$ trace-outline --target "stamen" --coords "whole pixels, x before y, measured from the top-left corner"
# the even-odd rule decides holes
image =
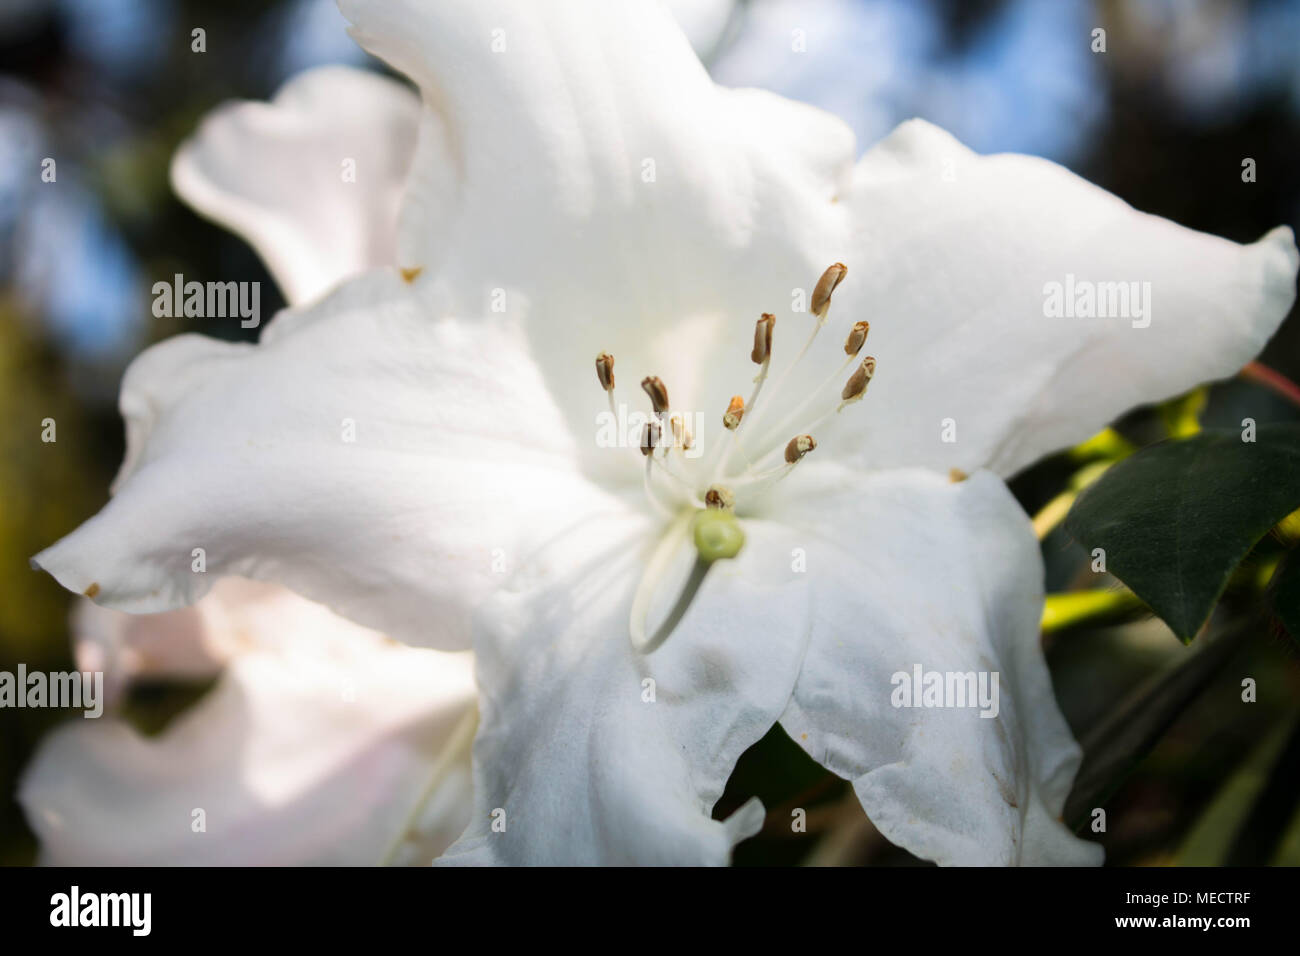
[[[811,302],[811,310],[820,320],[824,321],[830,305],[832,294],[845,276],[847,269],[843,264],[837,262],[826,269],[814,289]]]
[[[602,351],[596,358],[596,372],[600,386],[606,392],[610,411],[617,421],[617,411],[615,406],[614,393],[615,382],[614,373],[614,357],[608,353]]]
[[[661,500],[655,491],[652,475],[654,463],[654,457],[647,454],[643,478],[643,488],[648,500],[662,518],[670,518],[674,515],[675,509]]]
[[[670,425],[672,436],[677,447],[684,451],[689,450],[693,447],[694,441],[692,434],[685,425],[680,415],[673,415],[670,420]]]
[[[734,494],[730,488],[720,485],[713,485],[707,491],[705,497],[706,508],[730,510],[734,508]]]
[[[873,377],[876,369],[876,361],[874,357],[868,355],[862,361],[859,367],[850,378],[841,393],[842,400],[837,410],[841,410],[847,405],[861,399],[865,393],[868,385]]]
[[[850,357],[856,357],[863,347],[869,332],[869,322],[861,321],[854,324],[845,342],[844,351]]]
[[[792,438],[785,448],[784,456],[786,463],[795,464],[810,452],[816,448],[816,440],[810,435],[805,434]]]
[[[847,273],[847,268],[841,263],[835,263],[824,272],[814,290],[812,301],[812,310],[818,319],[803,347],[793,361],[785,367],[770,393],[767,404],[770,405],[791,373],[809,351],[819,332],[825,324],[832,293]],[[718,472],[724,471],[729,456],[725,455]],[[751,413],[757,401],[751,401]]]
[[[668,411],[669,407],[669,400],[667,390],[661,379],[656,376],[649,376],[641,382],[642,388],[650,398],[654,412],[659,416]]]
[[[725,428],[730,431],[734,431],[738,428],[745,413],[745,403],[743,397],[739,395],[733,395],[727,409],[723,417],[723,423]]]
[[[614,357],[608,353],[602,352],[597,355],[595,362],[598,380],[602,389],[608,392],[612,392],[615,386],[614,371]]]
[[[763,313],[755,326],[754,343],[750,359],[756,364],[766,366],[770,360],[775,316],[769,313]]]
[[[651,457],[654,450],[659,446],[662,432],[661,427],[657,421],[648,421],[643,428],[640,446],[643,455]]]

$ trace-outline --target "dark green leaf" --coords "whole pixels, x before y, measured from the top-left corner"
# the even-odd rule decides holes
[[[1066,530],[1090,552],[1099,547],[1105,551],[1106,568],[1148,604],[1183,641],[1190,641],[1205,622],[1233,572],[1255,544],[1275,524],[1300,505],[1300,424],[1259,425],[1253,442],[1244,441],[1240,430],[1206,431],[1191,438],[1155,444],[1116,464],[1080,496],[1066,519]]]
[[[1300,549],[1289,555],[1278,568],[1273,577],[1270,586],[1273,596],[1274,611],[1292,640],[1300,645]]]

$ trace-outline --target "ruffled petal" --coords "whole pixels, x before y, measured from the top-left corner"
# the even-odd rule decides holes
[[[836,313],[845,321],[868,318],[878,369],[865,405],[844,415],[828,450],[871,468],[918,465],[971,472],[984,466],[1006,477],[1047,453],[1083,441],[1125,411],[1233,374],[1258,353],[1292,306],[1299,255],[1290,228],[1278,227],[1254,244],[1242,245],[1136,211],[1121,200],[1047,160],[1015,155],[979,156],[934,126],[915,120],[904,124],[859,162],[850,196],[855,232],[842,254],[851,274],[836,293]]]
[[[432,301],[455,314],[502,313],[527,317],[526,331],[556,402],[573,422],[588,422],[604,408],[605,397],[591,385],[590,362],[602,349],[617,356],[622,381],[632,383],[651,373],[664,377],[678,406],[720,416],[737,384],[753,378],[747,340],[761,311],[788,313],[796,286],[809,291],[838,248],[848,220],[834,198],[849,182],[855,145],[847,127],[829,114],[756,90],[730,91],[714,86],[662,3],[637,0],[607,5],[528,0],[457,0],[435,4],[343,0],[341,6],[359,43],[414,79],[446,135],[417,150],[415,169],[436,169],[448,142],[456,158],[453,211],[445,210],[446,185],[438,183],[430,200],[413,187],[407,203],[439,208],[436,217],[412,215],[404,223],[402,259],[425,268],[416,286]]]
[[[1100,862],[1101,848],[1076,839],[1058,820],[1081,755],[1057,706],[1040,646],[1038,626],[1043,598],[1041,558],[1027,519],[1001,481],[986,471],[955,484],[924,470],[887,472],[864,479],[826,464],[811,466],[774,506],[805,556],[812,597],[811,637],[791,703],[780,721],[791,737],[824,766],[851,781],[870,819],[888,839],[922,858],[948,865],[1083,864]],[[969,698],[940,698],[948,706],[928,707],[909,693],[918,667],[922,675],[971,675],[984,682],[986,707]]]
[[[675,631],[655,651],[642,656],[629,641],[629,613],[650,538],[646,522],[614,516],[599,519],[530,558],[517,576],[485,606],[475,635],[483,721],[474,747],[475,809],[472,824],[442,862],[461,864],[724,864],[734,843],[753,834],[762,823],[762,808],[751,802],[723,824],[709,816],[738,757],[770,728],[787,703],[804,649],[808,614],[806,580],[790,571],[788,556],[768,546],[771,529],[759,522],[749,528],[750,544],[736,560],[715,563]],[[676,565],[659,586],[650,621],[663,621],[681,588],[695,551],[683,543]]]
[[[171,173],[175,191],[200,213],[242,236],[256,249],[291,304],[315,298],[344,279],[374,266],[397,265],[398,211],[416,143],[421,114],[418,97],[408,87],[380,75],[349,67],[329,66],[306,71],[287,82],[270,102],[231,102],[213,111],[174,156]],[[426,176],[419,178],[425,191],[433,187]]]
[[[178,337],[148,350],[131,365],[124,382],[120,406],[127,421],[128,451],[111,500],[101,513],[33,559],[69,589],[131,613],[155,613],[195,602],[220,575],[276,581],[357,621],[408,642],[450,649],[467,647],[469,610],[511,570],[521,554],[612,499],[577,473],[571,438],[509,323],[466,325],[429,316],[401,280],[387,273],[355,280],[311,308],[277,316],[258,345],[232,344],[194,335]]]
[[[246,601],[244,589],[221,587],[198,606],[212,628],[223,627],[222,641],[243,646],[212,690],[157,737],[144,737],[121,719],[71,720],[45,740],[21,780],[18,796],[41,843],[42,861],[53,865],[226,865],[375,864],[386,858],[427,862],[461,832],[470,812],[468,750],[456,742],[474,713],[474,690],[469,657],[408,648],[337,618],[324,608],[279,589]],[[408,821],[415,825],[411,840],[399,840]],[[142,626],[163,627],[172,616]]]

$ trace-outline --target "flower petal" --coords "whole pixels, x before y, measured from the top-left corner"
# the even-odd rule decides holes
[[[290,303],[300,303],[320,295],[341,280],[376,265],[395,265],[398,215],[406,177],[414,152],[421,113],[417,96],[402,84],[370,72],[339,65],[308,70],[286,83],[270,103],[232,101],[209,114],[194,135],[181,146],[172,162],[172,182],[178,194],[199,212],[242,236],[257,250]],[[419,178],[425,190],[432,188],[426,176]]]
[[[753,378],[748,342],[757,316],[792,301],[793,287],[809,289],[832,259],[844,229],[844,208],[832,200],[848,184],[855,149],[849,129],[829,114],[756,90],[728,91],[713,85],[662,3],[637,0],[608,5],[526,0],[458,0],[436,4],[343,0],[341,6],[359,43],[411,77],[421,89],[427,109],[440,115],[456,158],[455,209],[404,235],[403,260],[423,266],[422,292],[455,314],[483,314],[491,306],[528,319],[526,330],[556,401],[572,422],[591,422],[606,400],[592,384],[589,365],[600,350],[615,354],[625,383],[656,373],[667,382],[678,407],[721,415],[738,384]],[[415,169],[436,167],[445,149],[441,141],[417,152]],[[413,187],[408,202],[425,202]]]
[[[666,5],[688,38],[694,50],[702,57],[707,57],[724,34],[736,8],[736,0],[666,0]]]
[[[1230,376],[1259,352],[1293,304],[1298,255],[1290,228],[1278,227],[1254,244],[1242,246],[1141,212],[1047,160],[1015,155],[978,156],[937,127],[915,120],[902,125],[860,161],[850,194],[856,232],[842,255],[851,275],[837,292],[837,313],[872,322],[870,349],[880,362],[867,402],[836,430],[836,453],[875,468],[919,465],[972,472],[984,466],[1006,476],[1054,450],[1082,441],[1131,407],[1179,394],[1199,383]],[[1051,316],[1053,282],[1072,308],[1085,287],[1122,312],[1119,284],[1138,283],[1125,318]],[[944,435],[944,419],[955,423],[955,442]]]
[[[576,473],[569,434],[509,323],[465,325],[428,316],[400,278],[378,272],[349,283],[312,308],[278,315],[257,347],[183,335],[144,352],[127,371],[120,401],[128,432],[128,451],[113,497],[101,513],[33,559],[70,589],[132,613],[153,613],[195,602],[217,577],[228,575],[276,581],[357,621],[405,641],[451,649],[468,646],[468,610],[509,571],[521,553],[612,500]]]
[[[743,807],[724,824],[709,818],[738,757],[770,728],[787,703],[806,643],[806,582],[788,569],[788,554],[766,547],[771,529],[759,522],[749,528],[750,542],[736,560],[716,562],[673,634],[648,656],[635,652],[628,636],[629,613],[649,534],[644,520],[614,517],[593,522],[539,553],[485,606],[476,631],[477,674],[481,689],[482,724],[474,747],[475,809],[472,824],[443,862],[467,864],[721,864],[728,861],[732,844],[756,832],[763,814],[756,803]],[[664,619],[695,553],[684,544],[677,565],[661,587],[651,621]]]
[[[72,720],[45,739],[19,785],[19,798],[41,842],[43,862],[56,865],[207,865],[374,864],[381,861],[409,818],[419,820],[416,845],[424,863],[454,839],[469,818],[468,751],[455,755],[455,730],[474,714],[474,693],[469,656],[406,648],[343,620],[282,589],[250,602],[232,601],[229,588],[216,590],[198,606],[229,625],[224,640],[247,643],[212,690],[158,737],[145,738],[120,719]],[[426,813],[412,814],[435,772],[441,773]],[[196,829],[199,809],[206,829]]]
[[[191,680],[197,681],[216,677],[229,661],[249,644],[242,631],[230,624],[227,606],[239,606],[276,595],[282,590],[273,585],[233,578],[218,580],[209,596],[198,604],[159,614],[134,615],[104,607],[82,597],[76,604],[72,617],[75,659],[78,671],[102,671],[105,676],[105,704],[112,708],[130,684],[141,678]]]
[[[851,781],[869,817],[888,839],[923,858],[945,864],[1096,863],[1101,850],[1075,838],[1057,821],[1078,764],[1080,753],[1057,707],[1038,639],[1043,590],[1041,558],[1027,519],[1001,481],[986,471],[954,485],[925,470],[884,472],[862,479],[832,465],[814,464],[785,490],[779,514],[806,555],[813,610],[809,647],[782,726],[815,760]],[[894,674],[911,678],[918,665],[925,672],[999,674],[996,718],[970,707],[927,708],[894,706]]]

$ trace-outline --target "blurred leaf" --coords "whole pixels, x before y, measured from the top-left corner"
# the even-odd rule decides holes
[[[1248,632],[1247,628],[1240,627],[1205,643],[1185,661],[1167,672],[1155,676],[1134,691],[1102,721],[1083,735],[1081,742],[1084,758],[1062,816],[1068,825],[1077,830],[1086,825],[1093,808],[1100,806],[1116,791],[1130,772],[1137,767],[1183,711],[1213,679],[1221,667],[1237,650]]]
[[[1086,441],[1076,446],[1067,453],[1070,460],[1082,463],[1100,460],[1113,461],[1126,457],[1137,450],[1136,446],[1112,427],[1107,427]]]
[[[1209,390],[1203,387],[1194,390],[1176,399],[1166,402],[1159,406],[1159,414],[1171,438],[1188,438],[1197,434],[1201,431],[1200,417],[1206,405]]]
[[[1300,645],[1300,552],[1294,552],[1283,561],[1274,575],[1270,586],[1272,591],[1274,611],[1292,640]]]
[[[1288,825],[1297,808],[1297,795],[1300,791],[1300,723],[1292,726],[1284,748],[1273,766],[1267,781],[1245,820],[1238,830],[1225,862],[1229,866],[1266,866],[1282,846]]]
[[[1081,494],[1066,520],[1066,530],[1088,550],[1104,549],[1107,569],[1144,600],[1184,642],[1191,640],[1208,617],[1233,572],[1265,533],[1300,504],[1300,424],[1259,425],[1254,442],[1243,441],[1239,430],[1204,431],[1192,438],[1160,442],[1118,463]]]
[[[1045,598],[1041,626],[1042,633],[1053,633],[1080,626],[1100,626],[1126,620],[1144,609],[1144,605],[1132,592],[1125,589],[1098,589],[1094,590],[1049,594]]]
[[[1256,804],[1269,779],[1269,772],[1274,768],[1290,734],[1297,724],[1294,719],[1278,726],[1250,751],[1248,756],[1221,787],[1191,829],[1178,851],[1175,862],[1178,866],[1223,866],[1232,849],[1234,840],[1251,810]]]

